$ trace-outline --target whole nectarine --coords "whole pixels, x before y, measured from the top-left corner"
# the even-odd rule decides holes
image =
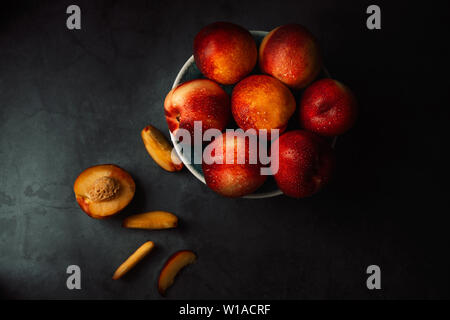
[[[231,116],[230,107],[230,99],[227,93],[216,83],[207,79],[196,79],[184,83],[171,90],[166,96],[164,104],[165,114],[169,129],[174,134],[178,128],[187,129],[194,136],[194,121],[202,121],[202,131],[213,128],[222,131],[226,126]]]
[[[338,81],[331,79],[322,79],[311,84],[305,91],[302,96],[299,106],[299,116],[301,126],[307,130],[311,131],[324,136],[334,136],[342,134],[351,128],[356,121],[358,108],[356,100],[350,89]]]
[[[239,82],[233,89],[231,101],[233,117],[240,128],[245,130],[250,129],[266,129],[270,133],[270,129],[279,129],[281,132],[285,130],[289,119],[295,111],[296,107],[295,99],[289,89],[278,80],[272,77],[265,75],[252,75]]]
[[[196,64],[202,73],[208,78],[216,81],[222,84],[234,84],[250,73],[255,66],[257,61],[257,51],[256,44],[250,33],[245,29],[238,25],[227,22],[217,22],[206,26],[196,35],[194,42],[194,57]]]
[[[253,148],[247,140],[244,135],[237,135],[228,133],[224,133],[208,145],[204,153],[202,167],[206,183],[212,190],[226,197],[240,197],[252,193],[264,183],[267,177],[260,172],[261,166],[257,158],[257,147]],[[205,152],[212,149],[212,153]]]
[[[330,146],[318,136],[313,133],[302,130],[295,130],[287,132],[278,138],[278,144],[279,153],[278,162],[279,160],[278,171],[274,176],[278,186],[284,194],[296,198],[302,198],[310,196],[317,192],[327,184],[331,178],[334,167],[335,160],[333,151]],[[272,153],[276,151],[272,143]],[[273,161],[277,161],[275,156]]]
[[[291,88],[300,89],[305,87],[315,79],[320,73],[322,66],[322,61],[319,49],[316,41],[312,34],[303,26],[296,24],[290,24],[278,27],[265,36],[261,44],[259,51],[259,64],[262,71],[275,77]]]

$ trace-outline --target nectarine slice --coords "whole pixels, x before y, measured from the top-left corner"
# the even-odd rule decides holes
[[[178,218],[173,214],[168,212],[162,211],[154,211],[145,213],[133,215],[124,219],[123,223],[123,227],[129,228],[146,229],[164,229],[175,228],[178,223]]]
[[[115,165],[109,164],[104,165],[99,165],[91,167],[85,170],[79,175],[74,184],[74,191],[77,202],[83,211],[93,218],[104,218],[118,213],[128,205],[134,196],[135,192],[135,183],[132,177],[123,169]]]
[[[176,276],[181,269],[188,265],[193,263],[197,259],[196,255],[191,251],[187,250],[183,250],[177,252],[170,257],[167,261],[162,269],[158,279],[158,290],[161,295],[165,295],[166,290],[172,285]]]
[[[139,262],[154,248],[154,244],[152,241],[148,241],[141,246],[118,267],[114,274],[112,278],[113,279],[115,280],[120,278],[127,273]]]
[[[180,171],[183,167],[182,163],[173,150],[172,146],[161,132],[156,128],[148,124],[141,132],[141,136],[147,151],[154,161],[162,168],[169,172]]]

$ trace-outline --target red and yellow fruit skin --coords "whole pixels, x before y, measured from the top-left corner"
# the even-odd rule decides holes
[[[235,198],[244,196],[250,194],[258,189],[265,181],[267,176],[261,175],[260,171],[261,167],[260,163],[250,164],[250,159],[252,158],[252,154],[257,156],[257,150],[253,150],[245,140],[244,136],[235,136],[225,133],[212,142],[210,146],[220,148],[220,141],[222,141],[222,164],[215,163],[209,164],[204,162],[210,160],[210,155],[206,153],[202,167],[206,183],[211,189],[222,196]],[[245,163],[241,164],[237,164],[238,156],[238,151],[245,150]],[[234,164],[226,163],[226,152],[233,152]]]
[[[259,50],[259,65],[262,72],[273,76],[291,88],[296,89],[304,88],[318,76],[322,67],[322,60],[319,48],[317,42],[312,34],[303,26],[296,24],[290,24],[278,27],[270,32],[263,40]]]
[[[239,82],[233,90],[231,101],[232,114],[238,126],[244,130],[253,129],[257,130],[266,129],[269,134],[272,129],[279,129],[280,133],[284,131],[290,118],[295,111],[296,107],[295,99],[289,89],[278,80],[272,77],[265,75],[252,75]]]
[[[296,198],[303,198],[311,196],[327,185],[331,178],[335,165],[335,158],[334,153],[330,146],[321,138],[313,133],[302,130],[294,130],[283,134],[278,140],[279,149],[278,170],[275,174],[274,177],[279,188],[285,195]],[[272,144],[272,154],[275,148]],[[273,156],[271,161],[276,161]]]
[[[161,270],[160,274],[158,278],[158,282],[157,286],[159,293],[164,297],[167,289],[173,284],[174,280],[177,275],[179,271],[188,265],[193,263],[197,258],[196,254],[189,250],[182,250],[173,254],[166,262]]]
[[[257,51],[256,44],[249,31],[237,25],[227,22],[217,22],[209,25],[200,30],[194,40],[194,57],[196,64],[200,70],[206,77],[219,83],[227,85],[236,83],[242,79],[252,71],[256,64],[257,60]]]
[[[336,136],[344,133],[350,129],[354,124],[357,118],[358,108],[356,99],[350,89],[338,81],[331,79],[322,79],[315,82],[308,87],[303,94],[299,106],[299,117],[300,125],[307,130],[311,131],[323,136]]]
[[[194,121],[202,121],[202,131],[213,128],[222,131],[225,129],[231,117],[230,98],[228,94],[216,83],[208,79],[196,79],[184,83],[171,90],[167,95],[164,104],[165,114],[169,129],[173,134],[180,128],[188,130],[193,138],[194,132]]]

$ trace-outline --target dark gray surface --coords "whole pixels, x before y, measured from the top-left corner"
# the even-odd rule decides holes
[[[429,129],[431,139],[408,125],[414,121],[438,121],[443,118],[439,106],[446,91],[436,88],[434,95],[425,101],[434,113],[422,113],[422,98],[410,95],[419,88],[415,77],[419,71],[429,75],[448,51],[425,31],[412,31],[400,18],[416,12],[405,4],[392,7],[384,5],[382,31],[372,32],[365,28],[365,9],[369,3],[359,2],[317,1],[227,2],[223,1],[179,2],[76,1],[82,8],[82,31],[68,31],[65,26],[67,1],[41,1],[2,8],[0,42],[0,296],[8,298],[118,299],[158,299],[156,280],[160,269],[169,255],[179,249],[191,249],[198,253],[198,262],[185,270],[168,293],[169,299],[254,298],[296,299],[301,298],[367,298],[448,297],[448,238],[442,219],[445,213],[438,208],[442,183],[435,161],[440,158],[440,131]],[[318,38],[324,51],[326,64],[335,77],[354,89],[362,106],[362,113],[357,127],[338,142],[339,169],[336,180],[327,190],[310,199],[296,200],[282,196],[263,200],[232,200],[219,197],[198,181],[186,170],[176,174],[164,172],[148,157],[140,138],[140,130],[149,122],[166,131],[163,113],[163,100],[180,68],[190,55],[193,38],[200,27],[217,20],[228,20],[255,30],[269,30],[281,24],[296,22],[306,25]],[[114,163],[128,170],[136,180],[137,188],[135,199],[123,213],[104,221],[91,219],[78,208],[72,190],[74,180],[84,168],[100,163]],[[121,227],[121,220],[128,215],[149,210],[166,210],[176,213],[181,219],[179,228],[167,231],[127,230]],[[158,248],[122,281],[110,280],[115,268],[145,240],[153,240]],[[372,263],[382,267],[382,291],[370,292],[365,287],[365,269]],[[82,272],[82,290],[66,290],[66,267],[72,264],[80,265]],[[422,7],[421,14],[437,24],[445,20],[442,11],[428,11]],[[421,50],[426,39],[436,44],[435,51]],[[417,152],[417,144],[428,147],[426,152]]]

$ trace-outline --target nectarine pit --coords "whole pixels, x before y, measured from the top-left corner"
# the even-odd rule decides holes
[[[116,197],[120,190],[120,183],[115,179],[107,176],[103,176],[95,180],[93,184],[89,189],[87,193],[89,200],[96,202],[110,200]]]

